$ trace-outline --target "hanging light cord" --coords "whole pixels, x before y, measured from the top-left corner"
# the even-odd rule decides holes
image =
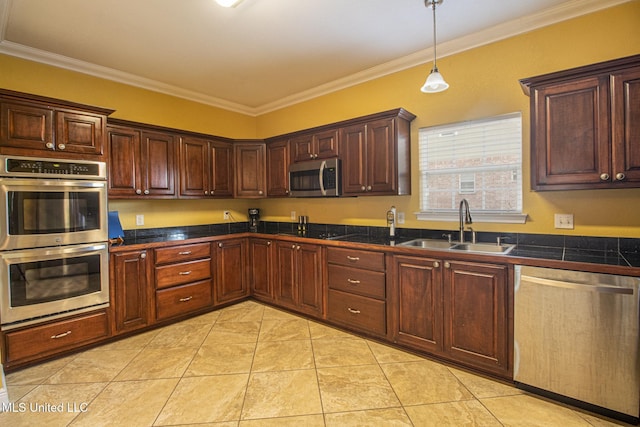
[[[437,72],[438,71],[437,64],[437,53],[436,30],[436,4],[441,3],[443,0],[424,0],[427,7],[431,5],[433,12],[433,32],[434,54],[434,61],[433,70]]]

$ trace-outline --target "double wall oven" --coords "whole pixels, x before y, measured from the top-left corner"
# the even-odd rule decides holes
[[[0,156],[0,320],[2,331],[108,306],[109,302],[108,269],[107,193],[106,166],[104,162],[26,158],[14,156]]]

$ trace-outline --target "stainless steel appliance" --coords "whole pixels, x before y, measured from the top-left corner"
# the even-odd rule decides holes
[[[637,423],[640,416],[640,302],[639,298],[640,278],[523,266],[516,266],[514,325],[514,379],[520,388],[561,398],[568,398],[569,403],[630,422]]]
[[[291,197],[335,197],[341,195],[341,168],[340,159],[316,160],[294,163],[289,166],[289,188]]]
[[[106,163],[76,160],[40,159],[12,156],[0,156],[0,325],[5,330],[109,305],[108,266],[108,219],[106,177]]]
[[[249,230],[252,232],[256,232],[258,231],[259,221],[260,216],[258,208],[249,208],[248,210],[249,222]]]

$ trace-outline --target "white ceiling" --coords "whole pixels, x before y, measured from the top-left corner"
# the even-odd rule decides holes
[[[424,6],[424,0],[244,0],[237,8],[226,9],[209,0],[0,0],[0,52],[146,88],[251,115],[260,114],[332,91],[433,60],[432,10]],[[438,53],[440,57],[556,22],[619,4],[629,0],[446,0],[436,8]]]

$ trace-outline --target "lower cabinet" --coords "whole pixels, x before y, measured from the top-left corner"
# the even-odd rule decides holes
[[[136,250],[127,252],[111,253],[110,258],[110,285],[113,314],[114,334],[125,332],[147,326],[150,322],[149,305],[149,286],[148,271],[149,258],[146,250]]]
[[[509,379],[513,370],[510,361],[509,316],[511,304],[508,289],[508,268],[504,265],[434,259],[408,256],[393,256],[392,288],[390,298],[392,321],[392,340],[413,349],[420,350],[498,375]]]
[[[247,297],[249,293],[246,276],[246,271],[248,267],[246,249],[247,243],[245,238],[240,238],[214,242],[215,270],[215,304],[220,304],[242,299]]]
[[[323,317],[323,292],[322,288],[324,264],[322,252],[322,246],[313,244],[302,244],[292,241],[276,241],[275,266],[276,270],[275,279],[275,299],[276,303],[288,308],[318,317]]]
[[[22,364],[86,345],[108,338],[110,329],[106,309],[95,312],[14,331],[6,332],[4,337],[5,341],[4,367],[9,368],[18,363]]]
[[[209,307],[213,302],[212,275],[211,243],[201,243],[177,245],[154,249],[155,319],[162,320],[186,314]]]
[[[274,298],[274,275],[275,271],[274,266],[274,245],[271,239],[249,238],[249,268],[250,286],[251,294],[258,300],[269,302],[273,302]]]

